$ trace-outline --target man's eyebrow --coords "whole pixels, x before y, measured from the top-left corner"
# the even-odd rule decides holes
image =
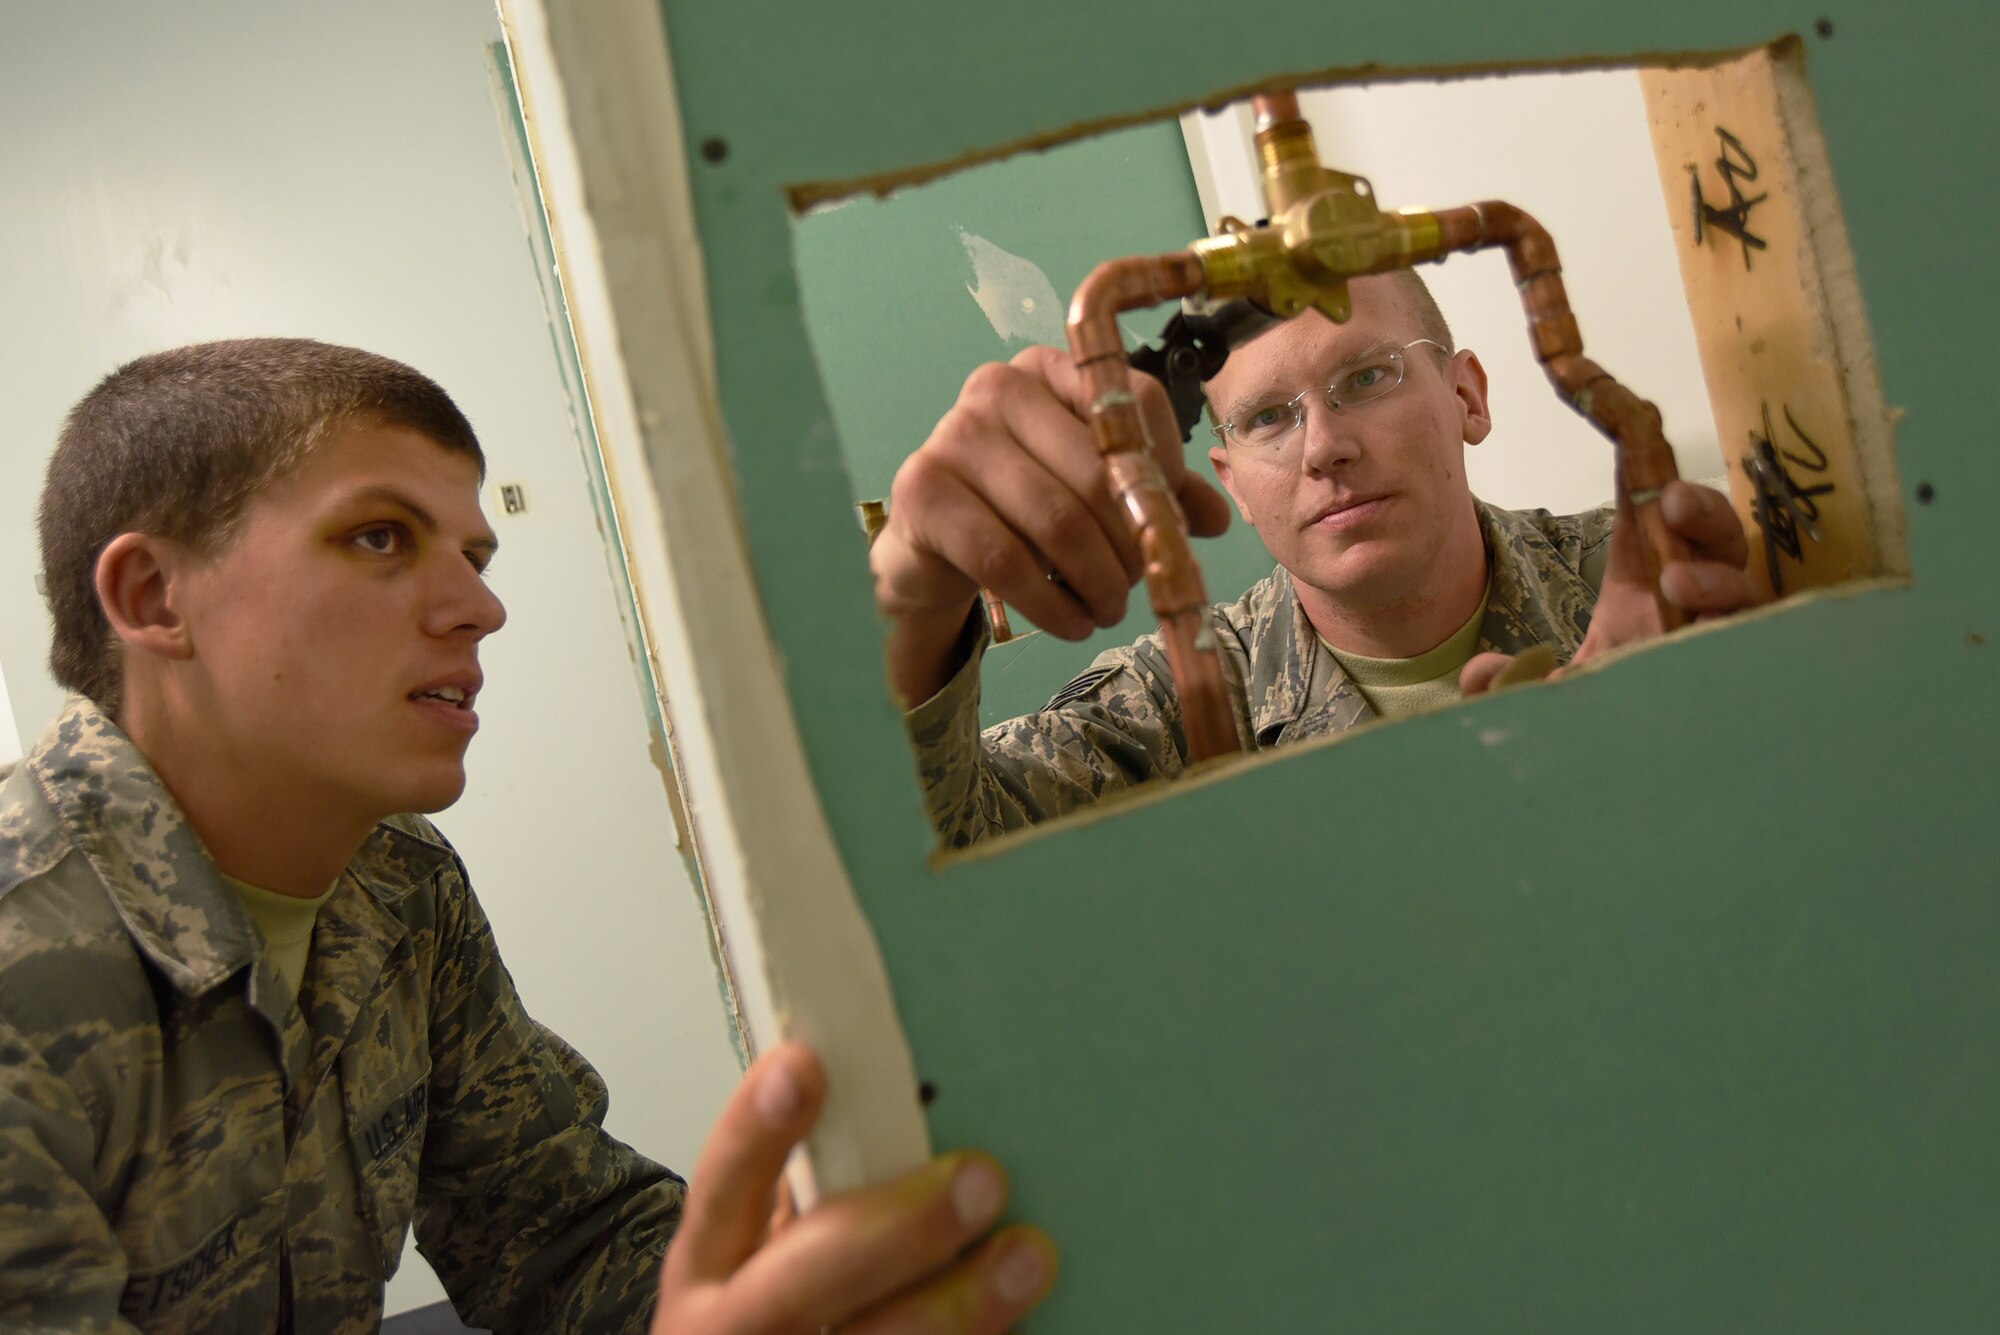
[[[1220,419],[1225,422],[1233,422],[1242,414],[1254,405],[1260,406],[1271,401],[1281,391],[1268,385],[1244,392],[1231,402]]]
[[[410,514],[426,532],[434,535],[440,532],[440,526],[434,515],[423,505],[406,493],[390,486],[378,484],[359,489],[348,498],[348,504],[385,503],[399,508]],[[490,557],[500,548],[498,537],[488,532],[465,543],[465,550],[481,552]]]
[[[1402,350],[1402,346],[1392,335],[1382,335],[1361,344],[1334,363],[1329,378],[1358,361]],[[1244,410],[1270,401],[1283,391],[1277,387],[1266,386],[1246,392],[1231,402],[1222,417],[1222,421],[1234,421]],[[1310,387],[1304,392],[1312,392]]]
[[[1356,347],[1353,351],[1336,362],[1336,368],[1342,368],[1361,360],[1403,350],[1403,345],[1390,335],[1381,335]]]
[[[347,498],[348,504],[387,503],[408,512],[426,531],[435,534],[440,530],[436,519],[426,507],[407,494],[391,486],[377,484],[358,489]]]

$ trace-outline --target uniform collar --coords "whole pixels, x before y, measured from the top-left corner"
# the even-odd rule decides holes
[[[1338,713],[1337,727],[1344,728],[1372,712],[1329,652],[1322,647],[1299,600],[1291,573],[1280,566],[1253,591],[1246,705],[1260,745],[1267,746],[1290,733],[1307,713]],[[1554,646],[1565,663],[1580,647],[1583,630],[1567,617],[1550,617],[1549,608],[1591,607],[1597,592],[1574,570],[1530,516],[1500,509],[1473,499],[1488,554],[1492,581],[1478,649],[1515,653],[1541,642]]]
[[[1506,511],[1475,500],[1489,556],[1493,582],[1481,631],[1480,649],[1515,654],[1540,643],[1555,647],[1560,662],[1566,663],[1578,652],[1597,593],[1556,547],[1545,530],[1529,514]],[[1585,609],[1580,618],[1560,614],[1563,609]]]
[[[1317,641],[1298,597],[1292,575],[1281,566],[1252,593],[1253,602],[1266,601],[1265,615],[1253,615],[1249,650],[1250,676],[1246,692],[1250,717],[1259,745],[1269,745],[1303,714],[1309,698]]]
[[[66,838],[93,868],[136,946],[177,990],[192,995],[207,991],[255,961],[257,949],[253,926],[172,796],[136,746],[94,702],[76,695],[40,738],[25,764]],[[376,828],[348,868],[377,899],[387,905],[401,898],[451,856],[447,850],[385,824]]]

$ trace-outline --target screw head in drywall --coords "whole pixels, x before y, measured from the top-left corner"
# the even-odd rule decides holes
[[[707,138],[702,144],[700,150],[702,156],[708,163],[719,163],[725,160],[729,150],[726,141],[720,136]]]
[[[1830,39],[1834,33],[1834,25],[1830,19],[1822,17],[1815,22],[1815,30],[1817,35],[1823,39]]]
[[[1915,491],[1915,498],[1921,504],[1929,505],[1934,497],[1935,491],[1931,483],[1923,482],[1918,485]]]

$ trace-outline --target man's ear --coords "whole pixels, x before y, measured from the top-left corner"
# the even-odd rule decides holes
[[[1467,445],[1477,445],[1487,437],[1492,428],[1488,397],[1488,382],[1486,373],[1476,354],[1463,349],[1449,364],[1447,371],[1459,402],[1462,420],[1462,438]]]
[[[1226,447],[1218,445],[1210,448],[1209,458],[1220,483],[1230,496],[1243,520],[1254,527],[1255,520],[1235,486]]]
[[[187,626],[177,606],[175,578],[186,565],[186,550],[179,544],[157,536],[128,532],[118,535],[101,551],[94,570],[95,593],[115,636],[129,648],[167,658],[186,659],[194,650]]]

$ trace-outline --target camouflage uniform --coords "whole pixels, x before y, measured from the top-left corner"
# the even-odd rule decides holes
[[[384,1290],[413,1219],[418,1243],[469,1322],[503,1331],[614,1331],[644,1328],[654,1299],[658,1262],[681,1213],[682,1180],[603,1133],[604,1084],[572,1049],[526,1016],[456,855],[425,820],[401,816],[377,826],[320,912],[297,1005],[261,953],[251,922],[145,758],[92,703],[75,698],[26,759],[0,778],[0,1329],[51,1331],[365,1332],[379,1328]]]
[[[1186,766],[1185,732],[1164,647],[1157,633],[1102,654],[1039,712],[978,732],[978,672],[985,641],[982,633],[964,668],[934,697],[907,716],[932,823],[946,844],[957,847],[1094,803],[1147,780],[1178,775]],[[1294,593],[1291,574],[1279,567],[1237,602],[1212,609],[1241,735],[1250,752],[1338,733],[1374,719],[1373,709],[1319,641]],[[1493,582],[1478,649],[1516,653],[1535,644],[1549,643],[1566,662],[1581,645],[1608,559],[1613,510],[1608,506],[1576,516],[1507,511],[1476,502],[1489,556]]]

